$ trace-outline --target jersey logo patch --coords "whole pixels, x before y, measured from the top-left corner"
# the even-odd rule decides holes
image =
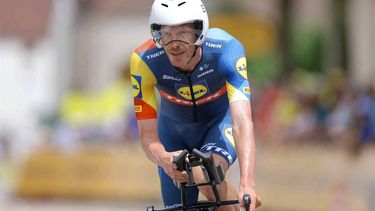
[[[247,67],[246,58],[244,57],[242,57],[238,59],[236,63],[235,67],[237,71],[241,76],[247,80]]]
[[[131,75],[131,80],[133,91],[133,96],[136,98],[142,98],[141,85],[141,78],[142,80],[141,76],[133,75]]]
[[[136,105],[134,106],[134,110],[137,114],[138,113],[142,112],[142,106],[140,105]]]
[[[250,87],[243,87],[243,92],[247,94],[250,94]]]
[[[225,129],[224,130],[224,134],[227,140],[234,146],[235,146],[235,143],[232,131],[232,128],[227,128]]]
[[[199,81],[199,82],[193,85],[193,90],[195,99],[198,99],[207,94],[209,94],[209,90],[208,90],[206,81],[204,79],[203,81]],[[182,84],[176,84],[176,90],[179,96],[183,97],[183,98],[188,100],[192,100],[192,96],[190,92],[190,87],[186,85]]]

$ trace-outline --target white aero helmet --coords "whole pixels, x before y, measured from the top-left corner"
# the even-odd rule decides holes
[[[195,30],[197,33],[197,38],[194,44],[198,46],[203,43],[207,34],[209,22],[207,12],[201,0],[155,0],[153,4],[151,9],[151,13],[149,19],[149,25],[150,23],[152,37],[157,47],[160,48],[163,46],[159,42],[163,34],[160,31],[162,25],[178,25],[188,23],[194,23]]]

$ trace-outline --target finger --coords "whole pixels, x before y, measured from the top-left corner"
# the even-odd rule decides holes
[[[240,207],[244,207],[244,204],[242,199],[240,200],[239,201],[239,205]]]
[[[257,196],[256,199],[256,208],[262,205],[262,203],[261,198]]]
[[[250,211],[255,211],[256,205],[256,197],[251,197]]]
[[[187,179],[175,179],[173,180],[179,183],[183,183],[187,182]]]
[[[176,180],[182,181],[186,181],[188,179],[188,175],[186,171],[181,172],[179,171],[174,171],[173,174],[173,178]]]
[[[176,180],[182,181],[183,180],[184,181],[188,179],[189,178],[181,175],[179,175],[177,176],[172,177]]]
[[[173,174],[176,176],[183,176],[184,177],[188,176],[188,173],[185,171],[173,170]]]
[[[250,211],[255,211],[255,204],[251,204],[250,207]]]

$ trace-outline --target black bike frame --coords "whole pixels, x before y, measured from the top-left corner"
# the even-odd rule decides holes
[[[239,200],[231,200],[221,201],[219,193],[216,185],[220,184],[224,179],[224,171],[221,165],[215,167],[212,156],[211,152],[203,153],[195,148],[190,154],[185,150],[179,155],[173,158],[173,161],[176,165],[178,170],[183,171],[187,171],[189,175],[189,181],[179,184],[180,191],[181,195],[181,201],[182,205],[176,207],[170,208],[158,209],[154,209],[154,206],[148,207],[146,211],[176,211],[183,210],[181,211],[196,210],[207,210],[208,208],[219,207],[227,205],[239,204]],[[206,185],[210,185],[215,197],[215,201],[209,202],[200,202],[193,204],[187,205],[187,187],[193,187],[204,186]],[[202,166],[206,172],[208,176],[208,182],[199,184],[194,183],[193,178],[192,171],[192,167],[196,166]],[[243,198],[246,210],[248,210],[251,202],[249,194],[244,194]],[[188,162],[186,162],[186,157],[188,157]]]

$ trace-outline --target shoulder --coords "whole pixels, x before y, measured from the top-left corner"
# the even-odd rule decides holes
[[[157,48],[153,41],[151,40],[153,39],[149,39],[147,40],[135,49],[135,53],[140,54],[142,54],[153,49]]]
[[[149,81],[153,82],[153,80],[148,80],[150,79],[154,79],[152,68],[154,68],[155,63],[152,62],[154,57],[151,55],[155,55],[155,52],[159,52],[161,49],[157,48],[152,40],[153,39],[149,39],[134,50],[130,58],[130,71],[135,80],[140,80],[140,79],[136,77],[142,77],[144,81]]]
[[[135,49],[135,50],[133,53],[132,59],[135,56],[140,58],[141,59],[146,62],[151,62],[157,60],[157,58],[158,58],[165,54],[163,49],[161,49],[157,48],[155,44],[152,40],[153,39],[148,39],[148,40]]]
[[[236,38],[227,32],[221,29],[217,28],[210,28],[208,32],[207,37],[204,44],[203,44],[205,48],[212,49],[217,49],[217,50],[221,49],[221,51],[225,51],[225,49],[231,48],[239,45],[240,46],[242,45]]]
[[[209,28],[207,35],[207,39],[212,40],[217,40],[224,41],[228,42],[236,38],[234,38],[234,37],[227,32],[222,29],[218,28],[211,28],[210,30]]]

